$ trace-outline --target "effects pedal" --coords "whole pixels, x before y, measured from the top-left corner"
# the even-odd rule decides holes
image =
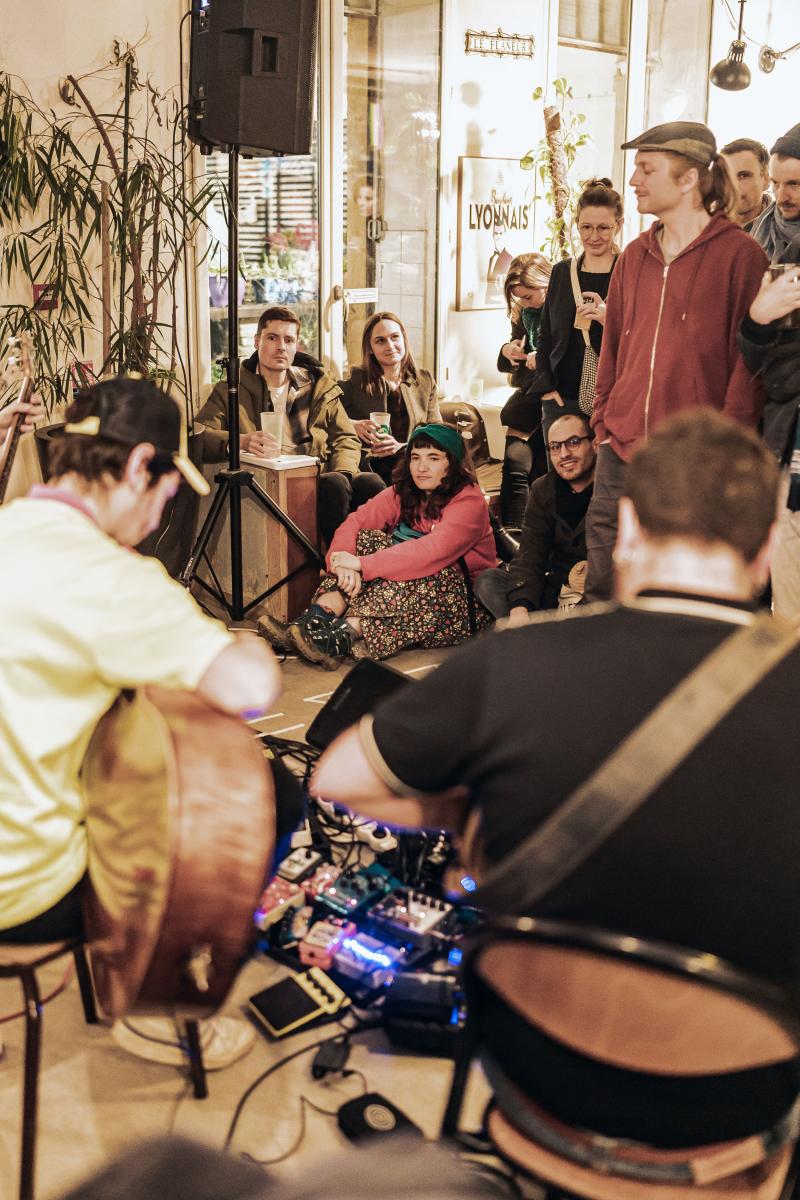
[[[266,930],[281,920],[289,910],[303,907],[306,902],[305,894],[302,888],[294,883],[276,876],[262,894],[254,917],[255,923],[259,929]]]
[[[328,887],[318,895],[318,900],[337,915],[351,917],[354,913],[361,912],[399,884],[388,871],[377,863],[373,863],[367,868],[353,872],[344,871],[332,886]]]
[[[423,1137],[422,1131],[406,1115],[384,1096],[378,1093],[368,1093],[347,1102],[338,1110],[337,1121],[341,1132],[352,1141],[360,1141],[368,1138],[395,1133]]]
[[[428,945],[432,940],[430,935],[433,931],[440,932],[453,912],[453,906],[444,900],[431,897],[420,891],[408,888],[399,888],[386,896],[370,909],[367,915],[372,924],[380,931],[417,945]]]
[[[317,921],[308,930],[298,947],[300,962],[308,966],[316,966],[326,970],[331,967],[335,953],[339,950],[345,939],[358,933],[355,924],[342,918],[331,917],[326,920]]]
[[[304,881],[303,886],[307,898],[311,901],[317,898],[327,889],[335,884],[341,873],[341,869],[330,863],[322,863],[317,869],[312,876]]]
[[[278,868],[277,873],[281,878],[294,882],[300,882],[312,874],[322,862],[322,854],[306,846],[295,849],[283,860]]]
[[[367,822],[356,826],[354,831],[357,839],[368,846],[377,854],[382,854],[397,847],[397,839],[389,828],[374,822]]]
[[[333,957],[333,967],[345,977],[365,983],[370,989],[379,987],[392,977],[397,969],[404,962],[406,953],[403,948],[391,946],[365,934],[360,933],[345,938]]]

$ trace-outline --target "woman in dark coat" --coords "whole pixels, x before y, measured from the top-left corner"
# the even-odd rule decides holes
[[[504,280],[504,292],[511,323],[511,339],[500,348],[496,369],[509,375],[509,380],[515,389],[501,412],[501,423],[507,427],[500,497],[502,525],[520,529],[530,483],[547,469],[541,432],[541,400],[529,391],[535,377],[536,355],[541,319],[551,272],[551,263],[541,253],[529,253],[515,257]]]
[[[417,366],[412,355],[403,323],[393,312],[383,311],[374,314],[366,324],[362,337],[362,366],[353,368],[349,379],[340,381],[343,407],[353,423],[364,450],[364,468],[375,470],[388,484],[410,434],[417,425],[430,422],[441,423],[436,381],[430,372]],[[383,427],[370,419],[371,412],[385,412],[388,418]],[[390,435],[385,434],[385,424],[389,425]]]

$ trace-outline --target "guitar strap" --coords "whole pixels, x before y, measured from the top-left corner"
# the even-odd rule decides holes
[[[799,644],[800,629],[765,614],[731,635],[684,678],[542,825],[482,877],[474,902],[492,912],[524,913],[577,870],[637,810],[738,703]]]

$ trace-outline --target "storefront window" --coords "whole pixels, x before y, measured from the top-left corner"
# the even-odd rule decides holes
[[[666,122],[681,120],[704,121],[706,116],[712,0],[649,0],[648,15],[647,61],[644,129]]]
[[[624,157],[619,145],[624,141],[630,16],[630,0],[604,0],[590,4],[582,0],[562,0],[559,11],[558,75],[567,79],[574,95],[566,107],[587,117],[585,128],[592,140],[582,148],[574,177],[581,180],[593,177],[609,177],[621,192],[623,183]]]
[[[319,352],[319,253],[317,155],[313,146],[311,156],[241,159],[239,165],[239,248],[240,270],[238,284],[240,356],[247,357],[252,353],[257,321],[264,308],[272,304],[289,305],[301,320],[300,347],[317,356]],[[227,309],[229,282],[227,276],[227,222],[221,204],[211,212],[209,222],[215,245],[209,260],[209,292],[211,330],[212,378],[220,378],[222,373],[216,359],[227,352]],[[228,155],[216,152],[207,158],[207,172],[227,185]]]

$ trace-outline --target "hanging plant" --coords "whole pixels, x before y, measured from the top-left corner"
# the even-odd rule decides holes
[[[203,224],[203,214],[219,188],[211,179],[192,192],[179,106],[171,92],[161,92],[137,69],[136,48],[116,40],[108,64],[83,76],[66,75],[57,88],[67,111],[59,114],[38,104],[20,80],[0,72],[0,283],[10,296],[25,294],[25,300],[0,306],[0,342],[23,329],[30,334],[36,357],[36,387],[49,411],[70,398],[74,365],[84,359],[90,333],[102,341],[102,362],[96,374],[138,372],[191,398],[194,389],[187,347],[178,341],[177,300],[179,277],[190,288],[187,249]],[[116,85],[110,112],[95,96],[107,96],[109,80]],[[164,149],[164,130],[172,130],[171,145]]]
[[[544,188],[543,192],[534,198],[544,200],[550,208],[550,215],[544,223],[549,236],[538,249],[552,259],[570,257],[576,250],[572,233],[571,216],[580,189],[570,184],[569,173],[580,149],[591,141],[590,135],[582,129],[586,119],[585,115],[566,110],[566,102],[574,97],[572,89],[565,78],[560,77],[551,84],[558,100],[556,104],[543,106],[545,131],[541,140],[520,159],[520,169],[533,172],[535,189]],[[538,87],[531,95],[536,103],[544,98],[544,88]]]

